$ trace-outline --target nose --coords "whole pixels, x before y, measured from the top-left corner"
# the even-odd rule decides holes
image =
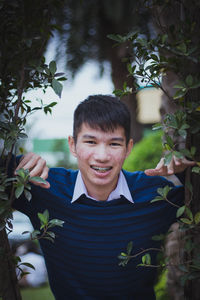
[[[110,156],[109,151],[105,145],[99,145],[96,149],[96,150],[94,154],[94,159],[97,161],[101,162],[105,162],[109,160],[110,158]]]

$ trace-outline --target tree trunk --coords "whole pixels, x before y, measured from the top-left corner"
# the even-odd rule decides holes
[[[185,198],[186,203],[190,203],[190,206],[194,216],[199,210],[200,212],[200,175],[192,172],[190,172],[189,177],[189,179],[191,183],[193,188],[193,192],[192,195],[186,191]],[[188,300],[199,300],[200,298],[200,280],[198,277],[197,279],[193,279],[189,281],[185,287],[185,299]],[[200,160],[200,134],[199,132],[196,134],[190,134],[187,139],[187,148],[195,147],[196,148],[195,159],[198,163]],[[192,237],[193,235],[192,241],[195,245],[195,247],[189,259],[195,259],[199,260],[200,246],[200,228],[199,225],[196,229],[195,227],[195,232],[192,232]],[[189,97],[193,99],[193,101],[198,101],[199,99],[200,93],[200,89],[196,89],[192,91],[191,90],[187,97]],[[197,118],[198,122],[200,121],[198,115]]]
[[[112,49],[110,56],[110,60],[112,68],[112,80],[116,89],[123,89],[123,85],[125,81],[129,87],[134,89],[134,81],[133,76],[128,76],[129,74],[127,68],[126,63],[122,62],[122,58],[126,57],[128,55],[127,51],[129,51],[127,46],[128,45],[124,44],[119,46],[114,50]],[[134,92],[129,95],[125,96],[121,99],[127,106],[130,112],[131,116],[131,137],[133,138],[134,142],[137,142],[142,138],[144,126],[140,123],[137,120],[137,105],[136,92]]]
[[[162,7],[154,7],[152,11],[154,25],[158,33],[168,33],[168,37],[173,39],[169,30],[169,26],[173,24],[175,27],[179,24],[180,20],[184,22],[187,13],[187,17],[193,14],[193,23],[197,25],[195,28],[199,29],[198,25],[200,21],[198,12],[198,8],[193,5],[188,1],[171,1],[168,6]],[[175,300],[180,300],[184,299],[189,300],[200,300],[200,279],[193,279],[187,282],[184,291],[180,284],[180,271],[178,268],[174,268],[169,271],[168,275],[170,284],[170,289],[174,288],[174,293],[172,294],[170,299]],[[187,180],[189,179],[193,187],[193,191],[192,202],[191,199],[191,194],[186,187],[185,194],[185,203],[190,205],[193,215],[200,210],[200,203],[199,199],[200,191],[200,176],[189,171],[188,169],[186,179]],[[178,230],[172,234],[177,237],[176,246],[171,248],[170,244],[172,245],[175,243],[169,239],[166,246],[168,252],[173,260],[176,258],[176,263],[183,263],[185,259],[188,260],[185,256],[183,249],[184,245],[183,244],[184,238],[178,239],[180,236],[180,230]],[[178,76],[172,72],[167,72],[166,76],[163,79],[164,88],[168,93],[170,97],[175,93],[175,89],[173,87],[176,83]],[[196,63],[185,61],[181,67],[180,73],[185,77],[189,74],[199,74],[199,65]],[[200,151],[199,147],[200,143],[200,135],[198,132],[197,134],[188,136],[186,148],[189,149],[193,146],[197,148],[196,161],[200,161]],[[163,98],[161,111],[163,115],[166,113],[172,113],[177,109],[183,109],[175,106],[173,100],[168,98],[164,94]],[[200,92],[195,90],[186,97],[190,97],[189,102],[199,101]],[[199,44],[199,32],[194,32],[191,36],[194,45]],[[200,245],[200,237],[199,232],[195,231],[193,241],[196,245]],[[189,259],[194,259],[199,252],[199,247],[195,247]],[[175,141],[179,143],[179,149],[184,147],[183,141]]]
[[[4,229],[0,231],[0,296],[1,296],[3,300],[19,300],[23,299],[21,297],[17,279],[14,265],[12,259],[12,253],[10,247],[5,229]]]

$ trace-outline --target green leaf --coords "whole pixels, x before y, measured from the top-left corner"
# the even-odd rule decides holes
[[[177,46],[177,49],[183,53],[185,54],[187,50],[186,44],[183,42]]]
[[[123,252],[121,252],[121,254],[117,257],[120,259],[127,259],[127,254]]]
[[[146,255],[142,256],[142,263],[145,264],[146,260],[146,256],[144,256]]]
[[[190,181],[186,181],[185,184],[185,185],[190,192],[192,195],[193,193],[193,186]]]
[[[177,151],[173,151],[173,154],[178,158],[183,159],[184,157],[185,156],[181,153]]]
[[[21,168],[16,171],[17,175],[23,178],[24,180],[25,178],[29,173],[29,170],[26,170],[22,168]]]
[[[54,79],[52,81],[52,87],[55,93],[60,97],[61,97],[61,95],[63,87],[62,85],[58,80]]]
[[[47,209],[43,212],[43,216],[47,219],[45,220],[49,221],[49,213]]]
[[[193,215],[191,211],[188,207],[185,207],[185,210],[186,214],[191,221],[193,221]]]
[[[186,90],[180,89],[182,90],[178,90],[173,97],[174,99],[178,99],[184,97],[182,96],[186,96],[185,95],[187,91],[188,90]]]
[[[32,198],[32,195],[29,191],[25,189],[24,191],[25,197],[29,202]]]
[[[39,237],[37,236],[41,234],[39,230],[34,230],[31,234],[31,239],[36,239]]]
[[[152,126],[152,130],[156,130],[164,128],[163,127],[162,123],[157,123]]]
[[[159,234],[161,235],[156,235],[152,236],[152,240],[156,241],[160,241],[165,239],[165,235],[163,234]]]
[[[151,263],[151,257],[149,253],[147,253],[146,256],[146,262],[149,266]]]
[[[192,158],[191,152],[187,149],[181,149],[180,152],[185,156],[189,158]]]
[[[195,167],[192,168],[192,172],[199,174],[200,174],[200,167],[195,166]]]
[[[185,205],[179,208],[178,209],[176,213],[176,217],[178,218],[184,213],[185,209]]]
[[[55,61],[51,61],[49,65],[49,69],[52,75],[54,75],[57,69],[56,64],[56,62]]]
[[[179,135],[183,137],[184,138],[186,138],[187,134],[187,131],[182,129],[179,129],[178,131]]]
[[[28,137],[25,133],[19,133],[18,137],[24,139]]]
[[[49,229],[51,227],[58,226],[63,227],[63,225],[65,222],[61,220],[57,219],[53,219],[49,221],[49,227],[48,225]]]
[[[196,152],[196,147],[192,146],[190,151],[192,156],[194,156]]]
[[[184,223],[189,225],[193,223],[192,222],[190,219],[184,218],[179,219]]]
[[[22,234],[26,234],[31,233],[29,231],[26,231],[22,232]]]
[[[200,222],[200,211],[196,213],[194,217],[195,224],[199,224]]]
[[[50,231],[49,231],[45,233],[53,239],[55,239],[55,233]]]
[[[186,78],[186,83],[189,87],[192,86],[193,82],[193,78],[191,74],[189,74]]]
[[[42,178],[38,176],[33,176],[35,177],[31,177],[30,176],[29,181],[34,181],[38,183],[48,184],[48,182]]]
[[[19,265],[22,265],[26,266],[35,270],[35,267],[30,263],[24,262]]]
[[[47,225],[48,221],[47,217],[45,217],[47,216],[41,213],[39,213],[37,214],[39,219],[40,219],[42,225]]]
[[[170,164],[170,163],[172,159],[173,153],[171,152],[167,154],[166,154],[164,158],[164,164],[165,166]]]
[[[159,196],[155,197],[152,201],[151,199],[151,203],[153,203],[159,201],[164,200],[164,198]]]
[[[142,257],[142,263],[146,265],[150,265],[151,263],[151,257],[149,253],[147,253],[143,256]]]
[[[127,254],[130,255],[133,248],[133,243],[134,242],[130,241],[127,246]]]
[[[167,195],[172,188],[173,187],[169,187],[167,184],[163,189],[163,195],[165,199],[167,196]]]
[[[125,40],[126,39],[122,36],[118,34],[114,35],[116,34],[110,34],[106,36],[108,37],[108,38],[120,43],[124,42]]]
[[[18,199],[22,194],[24,190],[24,185],[20,185],[16,188],[15,193],[15,197]]]

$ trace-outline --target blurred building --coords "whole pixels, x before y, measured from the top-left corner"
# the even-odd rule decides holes
[[[160,109],[162,92],[161,89],[156,88],[152,87],[146,87],[140,89],[137,94],[138,110],[138,121],[143,124],[153,124],[158,122],[161,120]]]

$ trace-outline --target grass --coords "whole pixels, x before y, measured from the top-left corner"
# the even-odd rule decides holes
[[[55,299],[51,291],[49,286],[47,285],[37,288],[25,288],[21,289],[22,300],[55,300]]]

